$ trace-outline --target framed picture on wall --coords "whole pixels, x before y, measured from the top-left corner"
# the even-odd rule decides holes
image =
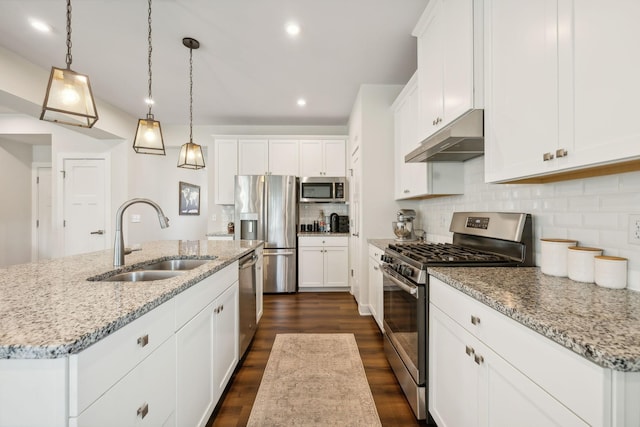
[[[200,186],[183,182],[179,182],[179,215],[200,215]]]

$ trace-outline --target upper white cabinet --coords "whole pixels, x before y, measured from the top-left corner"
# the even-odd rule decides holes
[[[418,53],[418,139],[416,143],[431,135],[471,108],[483,108],[482,65],[482,0],[430,0],[412,34],[417,37]]]
[[[564,172],[633,159],[640,157],[640,122],[634,120],[636,99],[640,96],[640,55],[628,46],[640,38],[640,28],[636,24],[640,16],[640,3],[628,0],[617,0],[610,2],[556,0],[534,1],[485,0],[486,98],[485,125],[485,181],[494,182],[558,175]]]
[[[234,195],[235,177],[238,173],[238,160],[237,139],[217,139],[214,141],[215,159],[215,180],[214,184],[215,190],[215,203],[222,205],[234,205]]]
[[[346,143],[344,139],[328,140],[300,140],[300,155],[299,159],[300,171],[300,176],[307,177],[327,176],[338,177],[346,175]]]
[[[298,140],[244,139],[239,139],[238,144],[239,160],[238,175],[261,175],[265,174],[280,175],[298,175]]]
[[[405,163],[405,155],[415,149],[418,145],[418,82],[416,73],[407,84],[394,103],[392,107],[394,111],[395,200],[450,194],[462,194],[464,189],[464,175],[462,162],[439,162],[417,163]]]

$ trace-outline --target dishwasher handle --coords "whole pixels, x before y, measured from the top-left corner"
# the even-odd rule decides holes
[[[239,269],[245,269],[250,267],[256,264],[258,260],[258,256],[254,254],[250,254],[240,259]]]

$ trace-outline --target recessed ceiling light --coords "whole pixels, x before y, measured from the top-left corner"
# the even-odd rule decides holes
[[[303,98],[299,98],[297,101],[297,105],[301,107],[304,107],[306,104],[306,100]]]
[[[32,27],[36,29],[36,30],[40,32],[47,33],[51,32],[52,30],[51,26],[42,21],[36,19],[30,18],[29,21]]]
[[[300,32],[300,26],[296,23],[288,23],[286,26],[286,30],[289,35],[293,36],[297,36]]]

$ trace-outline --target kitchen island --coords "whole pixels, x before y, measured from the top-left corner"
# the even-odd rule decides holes
[[[430,267],[429,272],[429,410],[438,423],[457,425],[508,425],[516,420],[529,419],[529,425],[622,426],[640,425],[640,411],[636,405],[640,395],[640,293],[623,289],[611,289],[542,274],[539,268],[463,267]],[[470,403],[474,411],[460,412],[452,409]]]
[[[8,267],[0,271],[0,426],[19,425],[79,426],[84,425],[132,425],[137,422],[165,425],[193,424],[192,419],[208,418],[238,361],[238,258],[262,245],[262,241],[163,241],[144,243],[140,250],[127,255],[123,267],[113,268],[113,252],[109,250]],[[149,263],[172,259],[199,259],[211,261],[167,279],[139,282],[108,281],[111,274],[135,270]],[[189,378],[196,374],[203,382],[198,398],[179,399],[192,389],[191,396],[198,391],[198,383],[181,384],[181,378]]]

